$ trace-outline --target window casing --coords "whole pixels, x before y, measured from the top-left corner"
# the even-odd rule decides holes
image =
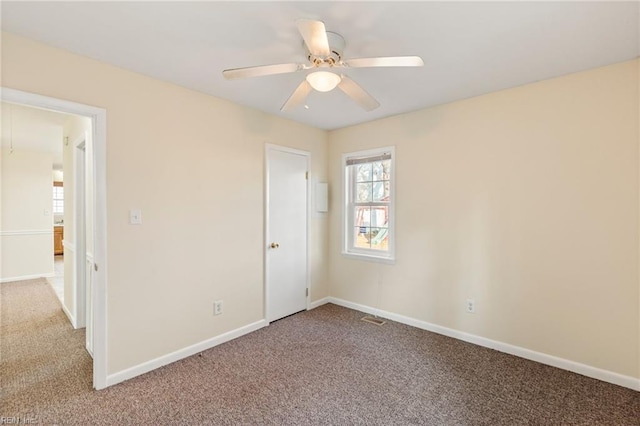
[[[394,256],[395,234],[394,230],[395,180],[395,154],[393,146],[379,149],[349,153],[343,155],[343,173],[344,191],[343,216],[344,220],[343,233],[343,255],[368,260],[386,262],[394,262]]]

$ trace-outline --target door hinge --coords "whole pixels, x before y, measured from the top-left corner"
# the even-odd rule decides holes
[[[305,179],[307,179],[308,181],[309,176],[309,172],[307,172],[309,171],[305,172]]]
[[[309,290],[310,289],[306,288],[306,295],[308,298],[309,294]]]

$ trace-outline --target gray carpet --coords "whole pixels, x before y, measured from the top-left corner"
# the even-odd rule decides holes
[[[362,313],[332,305],[328,305],[283,319],[259,331],[99,392],[91,390],[91,360],[84,350],[84,332],[71,330],[52,290],[41,280],[0,285],[2,309],[0,374],[2,388],[1,417],[31,417],[41,424],[114,425],[160,424],[201,425],[269,424],[286,425],[322,424],[327,425],[355,424],[372,425],[420,424],[429,425],[550,425],[567,424],[640,425],[640,393],[554,368],[392,322],[379,326],[360,321]]]

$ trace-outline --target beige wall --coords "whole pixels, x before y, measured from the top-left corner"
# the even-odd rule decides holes
[[[638,266],[638,198],[638,61],[631,61],[330,132],[329,159],[332,191],[330,266],[331,296],[376,307],[376,283],[381,279],[380,309],[638,378],[640,326]],[[388,145],[396,145],[397,185],[397,262],[393,266],[346,259],[340,255],[340,206],[341,153]],[[465,299],[475,298],[477,314],[465,313]]]
[[[280,144],[310,151],[312,156],[311,176],[326,180],[327,133],[82,57],[3,32],[2,37],[2,86],[105,108],[107,112],[108,322],[108,370],[111,374],[259,320],[263,318],[263,199],[264,143]],[[326,252],[327,221],[316,217],[311,225],[312,300],[327,295],[325,276],[320,272]],[[133,207],[142,208],[143,226],[128,225],[128,210]],[[212,316],[213,300],[224,299],[224,314]]]
[[[2,188],[1,197],[2,222],[0,227],[1,255],[0,279],[4,281],[16,278],[53,274],[53,267],[52,166],[53,158],[51,153],[15,149],[13,153],[6,149],[2,149],[0,158],[1,166],[0,180]]]

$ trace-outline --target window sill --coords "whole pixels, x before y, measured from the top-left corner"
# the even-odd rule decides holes
[[[342,252],[342,256],[350,259],[371,262],[376,263],[391,264],[395,264],[395,258],[391,257],[386,257],[376,256],[365,254],[356,253]]]

